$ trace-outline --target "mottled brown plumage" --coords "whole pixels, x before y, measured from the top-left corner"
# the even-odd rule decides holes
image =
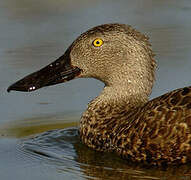
[[[191,160],[191,87],[187,87],[173,91],[149,101],[148,98],[151,92],[153,84],[156,64],[154,58],[148,38],[128,25],[120,24],[105,24],[93,28],[79,36],[72,44],[66,52],[64,56],[61,57],[55,62],[64,66],[64,73],[59,71],[63,68],[58,68],[59,74],[55,69],[56,77],[48,79],[46,83],[41,83],[41,74],[48,71],[55,63],[52,63],[43,69],[43,71],[39,71],[30,75],[9,87],[8,91],[15,90],[30,91],[44,86],[59,83],[65,78],[68,80],[68,74],[72,79],[74,76],[81,77],[92,77],[102,81],[106,85],[100,95],[90,102],[87,109],[83,114],[80,123],[80,134],[82,142],[95,150],[115,152],[123,157],[136,162],[145,162],[154,165],[181,163],[185,163]],[[93,43],[95,39],[101,39],[104,43],[98,47],[94,47]],[[38,76],[39,83],[35,87],[35,80]],[[51,73],[55,71],[51,69]]]
[[[179,89],[166,94],[152,100],[134,109],[126,110],[128,107],[119,107],[118,105],[106,104],[104,102],[98,106],[90,104],[87,110],[82,117],[81,126],[81,137],[83,142],[94,149],[101,151],[114,151],[126,158],[129,158],[133,161],[145,162],[155,165],[160,165],[164,163],[170,164],[173,163],[185,163],[191,160],[191,106],[191,87],[188,87]]]

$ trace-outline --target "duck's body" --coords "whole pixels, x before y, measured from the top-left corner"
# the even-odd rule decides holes
[[[97,103],[93,102],[89,104],[87,111],[82,116],[80,127],[80,133],[82,141],[90,147],[99,151],[109,151],[116,152],[120,155],[133,161],[146,162],[155,165],[167,164],[184,163],[191,160],[191,90],[190,86],[185,88],[179,89],[166,94],[140,105],[139,107],[128,109],[128,105],[112,104],[104,102]]]
[[[176,90],[149,101],[148,96],[150,95],[154,79],[155,63],[148,39],[143,35],[128,25],[118,24],[105,24],[94,28],[82,34],[68,49],[64,55],[54,62],[37,72],[32,74],[10,86],[8,90],[31,91],[42,87],[56,84],[78,77],[92,77],[100,80],[105,83],[104,89],[99,96],[89,103],[87,110],[83,113],[80,124],[80,135],[83,143],[96,150],[101,151],[112,151],[134,161],[148,162],[154,165],[160,165],[164,162],[168,164],[173,163],[185,163],[191,160],[191,88],[189,87]]]

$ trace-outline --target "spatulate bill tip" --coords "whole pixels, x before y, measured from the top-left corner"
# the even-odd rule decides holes
[[[7,88],[7,91],[8,93],[12,91],[28,92],[30,92],[36,90],[36,87],[35,86],[27,87],[21,86],[17,86],[14,84],[10,86]]]

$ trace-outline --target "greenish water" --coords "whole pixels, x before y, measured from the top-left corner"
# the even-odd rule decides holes
[[[77,129],[80,117],[90,100],[96,96],[103,87],[102,83],[92,79],[80,79],[55,86],[41,89],[32,93],[6,92],[7,87],[20,78],[44,66],[63,54],[65,50],[76,37],[82,32],[93,26],[104,23],[115,22],[130,24],[149,36],[155,53],[158,65],[156,81],[151,98],[155,97],[168,91],[173,89],[190,85],[191,53],[191,3],[187,0],[180,1],[176,0],[157,1],[147,0],[140,1],[120,0],[116,1],[112,0],[99,1],[75,0],[68,1],[64,0],[51,1],[49,0],[34,1],[22,0],[8,0],[0,2],[0,97],[0,175],[2,180],[18,179],[29,180],[35,179],[39,180],[82,179],[164,179],[191,179],[191,165],[187,165],[178,167],[169,167],[168,169],[146,168],[121,159],[113,154],[95,152],[80,143]]]

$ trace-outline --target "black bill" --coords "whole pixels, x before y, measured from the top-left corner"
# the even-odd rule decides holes
[[[63,56],[62,56],[52,63],[38,71],[31,74],[18,81],[10,86],[7,90],[9,93],[11,90],[28,92],[36,90],[45,86],[55,85],[56,84],[65,82],[70,80],[73,79],[80,74],[80,69],[71,65],[70,54],[70,48],[68,48],[68,49]]]

